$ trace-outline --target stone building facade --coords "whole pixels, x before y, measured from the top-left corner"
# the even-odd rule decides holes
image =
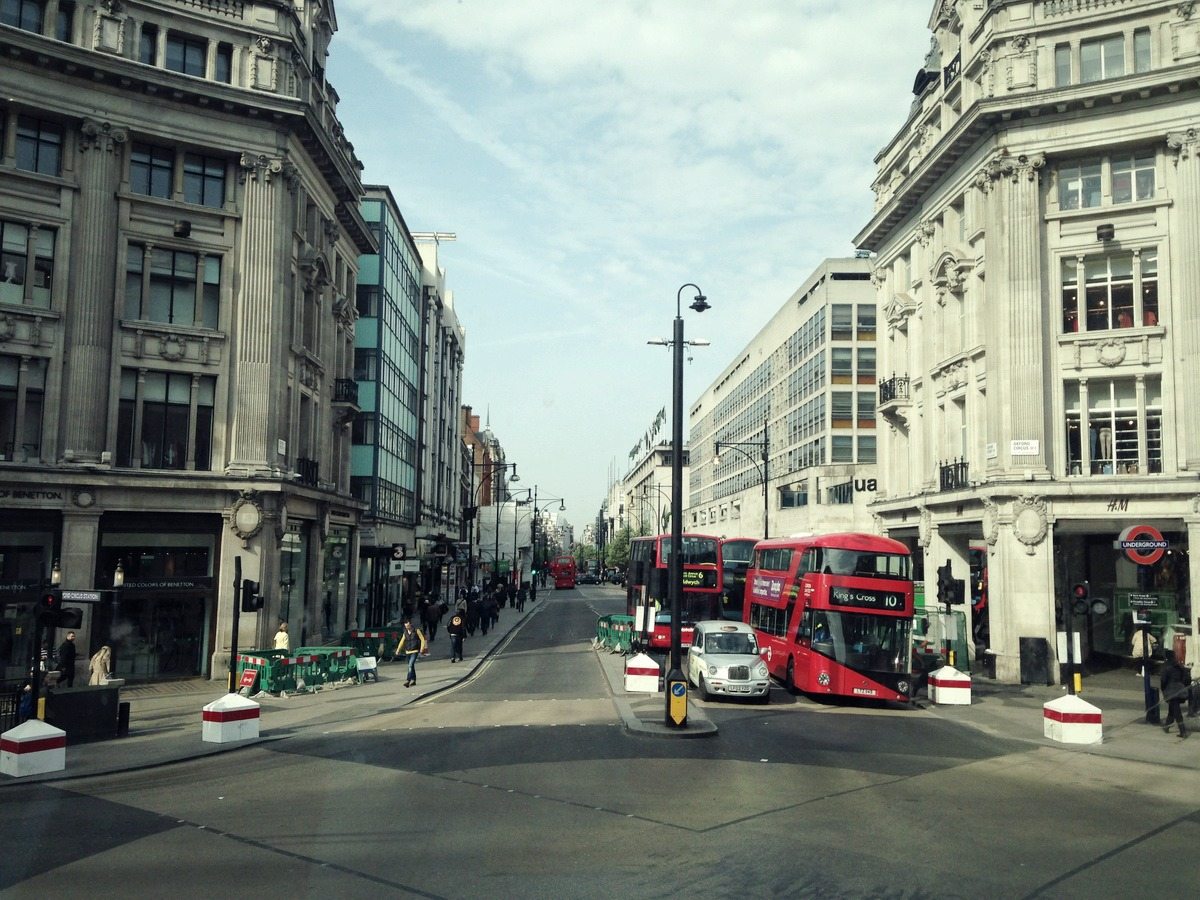
[[[31,0],[9,6],[0,26],[0,242],[0,586],[7,628],[19,620],[55,568],[65,589],[110,589],[119,567],[124,587],[85,607],[81,651],[112,643],[116,673],[134,679],[223,674],[231,639],[235,570],[259,585],[265,608],[241,615],[240,648],[264,645],[281,619],[289,621],[294,645],[334,637],[350,619],[359,504],[349,493],[350,422],[357,409],[352,370],[358,256],[375,248],[360,211],[360,167],[336,117],[337,97],[322,68],[336,25],[332,2],[124,2]],[[9,677],[25,666],[29,636],[8,630],[3,663]]]
[[[1190,546],[1200,538],[1200,424],[1189,409],[1200,382],[1200,309],[1190,300],[1200,286],[1200,9],[1196,4],[1147,0],[947,0],[932,5],[930,51],[916,78],[911,115],[877,157],[875,213],[855,241],[876,254],[875,282],[880,312],[880,495],[873,507],[881,530],[910,544],[922,563],[927,585],[948,559],[957,578],[970,580],[968,614],[976,664],[1006,681],[1054,679],[1065,658],[1067,632],[1080,634],[1083,654],[1096,662],[1127,657],[1134,613],[1147,617],[1164,645],[1181,644],[1195,662],[1196,611],[1189,588],[1199,574]]]

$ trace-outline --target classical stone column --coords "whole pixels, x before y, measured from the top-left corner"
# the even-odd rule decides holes
[[[65,359],[61,417],[64,425],[61,456],[67,460],[98,462],[108,430],[108,402],[113,342],[115,265],[117,257],[117,204],[113,201],[121,180],[122,156],[118,149],[129,137],[125,129],[87,119],[80,125],[78,149],[78,190],[71,256],[71,293],[65,305]]]
[[[1021,496],[1008,503],[996,503],[985,512],[984,529],[988,543],[989,621],[991,649],[996,653],[996,678],[1002,682],[1019,683],[1021,672],[1021,638],[1040,638],[1048,642],[1051,680],[1058,681],[1058,662],[1056,658],[1056,634],[1053,539],[1046,503],[1039,497]]]
[[[284,181],[292,177],[291,164],[284,159],[243,153],[240,163],[241,180],[244,185],[242,234],[239,247],[240,277],[232,315],[232,350],[229,413],[229,446],[228,471],[241,474],[267,474],[277,456],[274,440],[279,428],[276,417],[282,406],[273,378],[272,358],[290,339],[290,324],[283,316],[283,276],[288,256],[281,241],[290,228],[290,217],[286,214]]]
[[[1173,356],[1176,361],[1176,397],[1193,399],[1200,390],[1200,370],[1194,363],[1200,353],[1200,306],[1191,301],[1200,289],[1200,143],[1200,128],[1167,134],[1167,146],[1173,157],[1175,181],[1171,194],[1174,201],[1170,221],[1173,272],[1168,323],[1174,336]],[[1200,470],[1200,426],[1181,424],[1179,440],[1181,451],[1180,467],[1192,471]]]
[[[1043,473],[1048,469],[1045,426],[1044,339],[1046,317],[1042,307],[1041,216],[1038,173],[1046,161],[1043,154],[1012,155],[1004,149],[986,163],[975,180],[984,195],[987,269],[986,290],[986,314],[989,435],[995,435],[998,453],[988,464],[988,471],[998,475],[1028,469]],[[1010,441],[1037,441],[1037,453],[1012,457]]]

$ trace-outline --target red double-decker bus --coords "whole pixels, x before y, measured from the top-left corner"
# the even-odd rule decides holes
[[[626,582],[628,615],[634,616],[636,622],[641,622],[638,640],[642,647],[655,650],[669,650],[671,641],[671,621],[668,580],[671,548],[671,534],[633,538],[631,542]],[[690,647],[694,622],[721,617],[719,558],[719,539],[709,535],[683,534],[682,541],[681,646]]]
[[[576,561],[573,556],[563,555],[552,558],[548,567],[555,589],[568,589],[576,587],[577,575]]]
[[[839,533],[758,542],[747,574],[744,619],[755,630],[769,670],[788,690],[820,695],[863,697],[904,702],[911,700],[913,595],[910,554],[906,546],[898,541],[870,534]]]
[[[719,542],[719,568],[721,575],[721,606],[720,617],[724,619],[742,621],[746,579],[746,575],[753,555],[753,550],[759,539],[755,538],[722,538]]]

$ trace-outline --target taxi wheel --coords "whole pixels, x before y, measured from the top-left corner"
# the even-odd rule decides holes
[[[697,686],[701,699],[708,701],[712,699],[712,695],[709,691],[705,682],[703,675],[698,676],[699,682]]]

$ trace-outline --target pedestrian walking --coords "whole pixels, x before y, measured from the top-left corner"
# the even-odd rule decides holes
[[[426,605],[423,615],[423,622],[427,639],[430,644],[434,642],[439,625],[445,611],[444,607],[439,600]]]
[[[1148,628],[1143,626],[1133,632],[1130,641],[1130,656],[1139,662],[1138,676],[1144,676],[1144,667],[1154,655],[1158,645],[1158,640]]]
[[[286,622],[280,622],[276,633],[274,637],[274,649],[288,652],[290,649],[290,637],[288,633],[288,627]]]
[[[529,588],[529,582],[522,582],[521,586],[518,590],[517,595],[517,610],[523,612],[528,598]]]
[[[74,631],[69,631],[57,651],[58,667],[61,674],[61,680],[65,682],[67,687],[73,687],[76,673],[77,652],[76,635]]]
[[[506,588],[507,604],[509,608],[516,608],[518,589],[514,583],[509,583]]]
[[[531,602],[536,602],[537,588],[537,579],[535,578],[530,584],[530,589],[529,598]]]
[[[407,675],[405,687],[416,685],[416,666],[419,656],[427,653],[427,641],[422,631],[414,626],[410,618],[404,622],[404,627],[396,651],[396,656],[403,655],[407,663]]]
[[[108,680],[111,670],[111,648],[107,645],[103,645],[90,659],[88,684],[93,686],[105,684]]]
[[[449,623],[446,630],[451,642],[451,663],[463,660],[463,647],[467,630],[464,610],[460,609],[456,610]]]
[[[1163,697],[1168,705],[1168,716],[1162,727],[1168,733],[1173,722],[1177,723],[1179,738],[1187,738],[1187,732],[1182,711],[1182,704],[1188,695],[1188,688],[1191,681],[1190,674],[1177,660],[1173,650],[1165,650],[1164,655],[1164,664],[1160,678],[1160,686]]]
[[[474,636],[476,630],[479,626],[481,611],[481,603],[477,592],[472,592],[466,606],[466,627],[468,636]]]

